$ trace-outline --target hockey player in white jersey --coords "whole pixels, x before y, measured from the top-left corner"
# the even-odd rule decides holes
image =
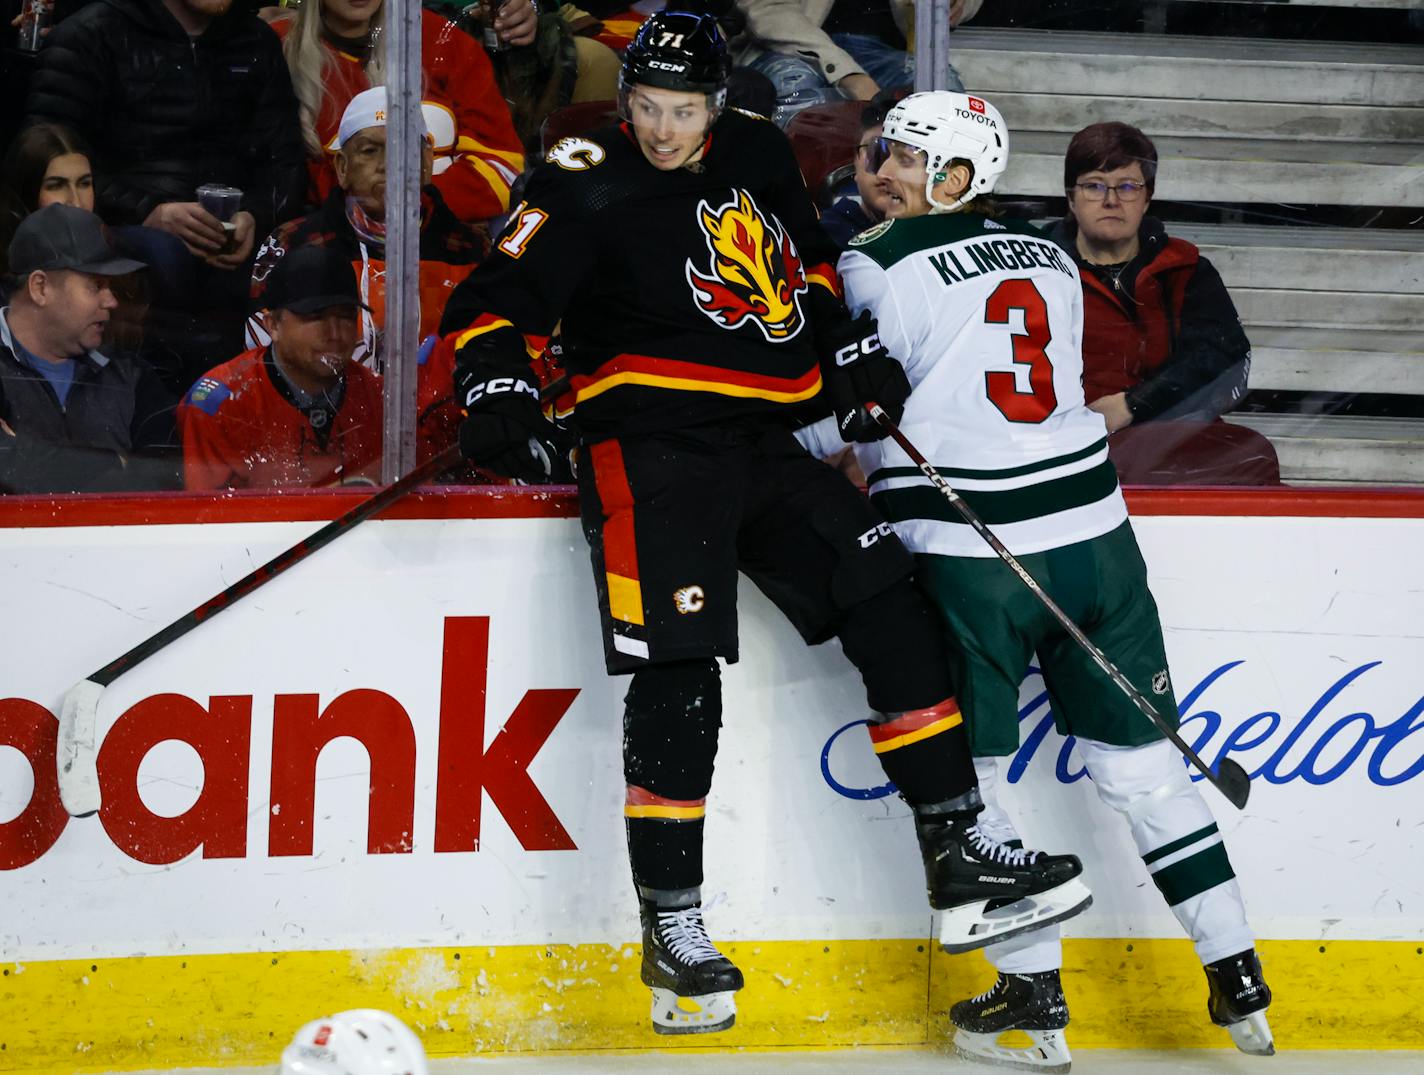
[[[1085,407],[1081,383],[1082,292],[1074,261],[1029,224],[977,211],[1008,163],[1008,130],[990,102],[962,92],[912,94],[888,113],[877,176],[891,202],[887,220],[852,240],[839,265],[850,309],[875,316],[884,347],[903,362],[913,388],[900,427],[1053,597],[1169,720],[1177,715],[1158,615],[1107,447],[1103,418]],[[1192,940],[1208,975],[1208,1015],[1247,1053],[1273,1052],[1265,1011],[1270,1001],[1237,882],[1212,814],[1188,776],[1180,755],[1060,628],[1029,590],[955,512],[891,439],[856,447],[874,501],[920,561],[920,580],[942,611],[956,646],[957,682],[995,835],[1006,842],[1017,838],[1007,815],[992,802],[997,758],[1018,749],[1017,697],[1030,658],[1036,650],[1060,731],[1073,735],[1101,799],[1123,816],[1153,881]],[[1069,1014],[1060,984],[1061,948],[1056,925],[984,949],[1000,974],[990,991],[952,1006],[957,1048],[976,1058],[1067,1072],[1071,1057],[1063,1037]],[[1027,1031],[1035,1047],[1015,1050],[997,1042],[1011,1028]]]

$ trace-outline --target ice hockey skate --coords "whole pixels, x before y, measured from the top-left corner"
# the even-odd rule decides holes
[[[1091,906],[1091,892],[1077,879],[1082,870],[1081,861],[1074,855],[1054,855],[1011,847],[995,840],[965,819],[951,820],[948,816],[916,809],[916,827],[926,871],[931,906],[939,913],[939,941],[950,954],[969,951],[1075,916]]]
[[[1041,1072],[1067,1073],[1071,1067],[1071,1057],[1063,1032],[1070,1020],[1058,970],[1030,974],[1001,974],[991,989],[975,997],[954,1004],[949,1015],[956,1029],[953,1043],[955,1051],[964,1058],[1012,1068]],[[1033,1044],[1028,1047],[1015,1047],[998,1043],[1001,1036],[1014,1029],[1026,1033]]]
[[[1252,1055],[1274,1055],[1274,1043],[1265,1013],[1271,1001],[1271,992],[1264,980],[1259,959],[1253,948],[1204,966],[1209,985],[1208,1013],[1214,1023],[1227,1029],[1238,1049]]]
[[[703,923],[700,904],[670,910],[645,902],[642,907],[643,938],[642,981],[652,989],[652,1025],[658,1034],[714,1033],[728,1029],[735,1023],[735,992],[744,986],[743,973],[711,943]]]

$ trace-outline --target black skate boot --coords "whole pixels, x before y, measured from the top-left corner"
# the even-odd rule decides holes
[[[1091,905],[1091,893],[1078,878],[1083,866],[1074,855],[1054,855],[1009,847],[979,830],[970,819],[915,806],[916,830],[925,866],[931,907],[940,912],[940,944],[950,953],[970,951],[1077,915]]]
[[[952,1005],[950,1017],[956,1028],[953,1048],[962,1057],[1008,1067],[1042,1072],[1067,1073],[1071,1066],[1071,1057],[1063,1033],[1069,1021],[1069,1014],[1057,969],[1031,974],[1001,974],[990,991]],[[1022,1048],[999,1045],[998,1040],[1002,1034],[1012,1030],[1024,1031],[1032,1041],[1032,1047]]]
[[[1259,959],[1254,949],[1248,950],[1205,965],[1205,970],[1209,985],[1208,1013],[1214,1024],[1227,1028],[1239,1051],[1255,1055],[1275,1055],[1273,1040],[1265,1014],[1272,998],[1271,992],[1264,980]]]
[[[642,981],[652,989],[652,1019],[655,1032],[662,1034],[712,1033],[730,1028],[736,1019],[734,993],[745,985],[741,971],[716,949],[708,937],[702,920],[700,903],[678,908],[662,908],[645,900],[641,905],[643,936]]]

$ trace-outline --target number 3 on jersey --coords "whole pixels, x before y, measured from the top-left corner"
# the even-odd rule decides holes
[[[548,214],[543,210],[535,208],[525,208],[526,203],[521,203],[510,215],[511,224],[505,227],[505,237],[498,242],[498,249],[516,260],[522,256],[529,241],[548,218]]]
[[[1012,311],[1017,310],[1023,313],[1023,331],[1012,331],[1012,359],[1015,365],[1027,367],[1029,390],[1020,390],[1020,371],[992,371],[984,374],[987,397],[1010,422],[1040,424],[1055,410],[1057,402],[1053,381],[1053,367],[1045,349],[1052,339],[1048,321],[1047,304],[1031,279],[1005,279],[990,296],[986,304],[985,319],[986,324],[1010,324]]]

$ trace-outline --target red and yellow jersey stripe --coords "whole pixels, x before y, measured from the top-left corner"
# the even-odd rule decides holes
[[[633,386],[692,392],[703,392],[741,398],[760,399],[778,403],[795,403],[811,398],[821,389],[820,367],[812,362],[807,370],[794,377],[780,377],[746,372],[692,362],[625,353],[603,364],[591,374],[571,377],[570,385],[576,403],[583,403],[615,388]]]

